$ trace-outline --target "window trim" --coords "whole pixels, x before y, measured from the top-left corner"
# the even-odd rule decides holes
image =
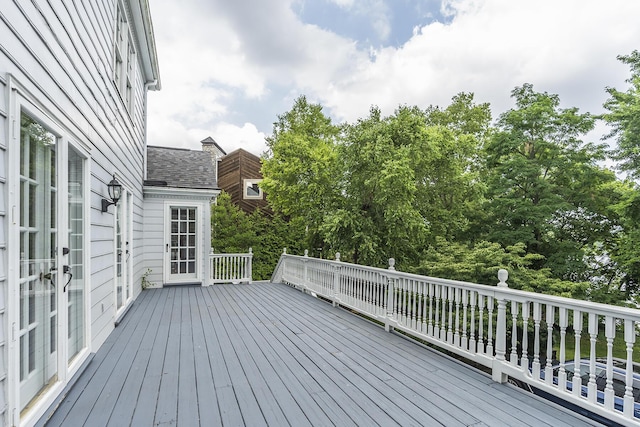
[[[262,200],[264,197],[262,189],[259,184],[263,179],[243,179],[243,199],[248,200]],[[258,195],[252,195],[248,194],[248,187],[258,184]]]
[[[136,59],[137,55],[127,10],[122,1],[117,1],[116,4],[114,34],[113,45],[113,73],[112,78],[117,91],[130,114],[133,112],[135,87],[135,75],[137,67],[137,63]]]

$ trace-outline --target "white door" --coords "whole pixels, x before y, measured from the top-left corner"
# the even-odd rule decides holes
[[[198,208],[193,206],[168,206],[165,216],[168,230],[166,238],[165,251],[165,261],[166,283],[193,283],[199,281],[199,276],[198,272],[200,268],[198,260],[199,253]]]
[[[56,160],[57,137],[48,131],[29,116],[21,114],[20,151],[20,268],[19,293],[20,297],[19,328],[20,394],[21,410],[36,397],[38,393],[57,378],[57,352],[58,346],[57,319],[58,294],[60,289],[57,272],[57,257],[56,250],[58,243],[57,225],[58,179]]]

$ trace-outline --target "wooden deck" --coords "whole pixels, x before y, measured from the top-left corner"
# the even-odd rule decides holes
[[[190,426],[322,426],[377,425],[512,426],[525,425],[534,426],[591,425],[582,419],[513,387],[492,382],[488,376],[458,363],[345,311],[284,285],[264,283],[249,285],[218,285],[210,287],[176,287],[144,291],[47,422],[46,426],[138,426],[167,425]]]

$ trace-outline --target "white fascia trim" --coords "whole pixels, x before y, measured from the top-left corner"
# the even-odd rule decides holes
[[[221,190],[217,189],[191,189],[183,188],[165,187],[143,186],[143,197],[170,197],[174,196],[183,197],[206,198],[212,198],[216,197],[220,194]]]

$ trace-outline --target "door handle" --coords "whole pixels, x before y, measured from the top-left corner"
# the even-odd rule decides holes
[[[169,251],[169,245],[167,242],[166,247],[166,253],[170,252]]]
[[[64,265],[63,268],[63,274],[67,274],[70,276],[69,277],[66,283],[63,288],[63,292],[66,292],[67,288],[70,283],[72,279],[73,275],[71,271],[71,267],[68,265]]]

